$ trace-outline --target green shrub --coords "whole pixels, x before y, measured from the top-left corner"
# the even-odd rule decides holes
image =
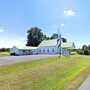
[[[83,55],[84,54],[83,50],[79,50],[81,49],[77,50],[77,52],[78,54]]]
[[[84,49],[84,55],[90,55],[90,50],[86,49]]]

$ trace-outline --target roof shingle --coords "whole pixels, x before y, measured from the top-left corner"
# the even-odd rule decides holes
[[[45,46],[56,46],[57,44],[57,39],[54,39],[50,40],[45,40],[40,43],[38,47]]]
[[[37,47],[27,46],[13,46],[16,47],[18,49],[24,50],[28,50],[37,49]]]

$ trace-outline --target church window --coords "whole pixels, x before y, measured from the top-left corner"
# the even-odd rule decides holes
[[[40,52],[42,51],[40,50],[39,50]]]
[[[47,49],[47,52],[49,52],[49,49]]]
[[[43,51],[44,52],[45,52],[44,48]]]
[[[54,52],[54,49],[52,47],[52,52]]]
[[[22,51],[25,52],[25,50]]]

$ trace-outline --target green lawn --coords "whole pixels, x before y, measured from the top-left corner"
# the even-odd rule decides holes
[[[2,56],[6,56],[10,55],[10,52],[0,52],[0,58]]]
[[[87,78],[90,73],[90,57],[88,56],[86,56],[72,55],[71,58],[64,57],[62,56],[61,58],[55,57],[41,60],[26,62],[21,63],[17,64],[10,65],[8,66],[1,66],[0,69],[0,90],[77,90],[81,83]]]

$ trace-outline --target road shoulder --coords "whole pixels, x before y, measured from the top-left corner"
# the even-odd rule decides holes
[[[90,75],[82,84],[79,88],[78,90],[90,90]]]

